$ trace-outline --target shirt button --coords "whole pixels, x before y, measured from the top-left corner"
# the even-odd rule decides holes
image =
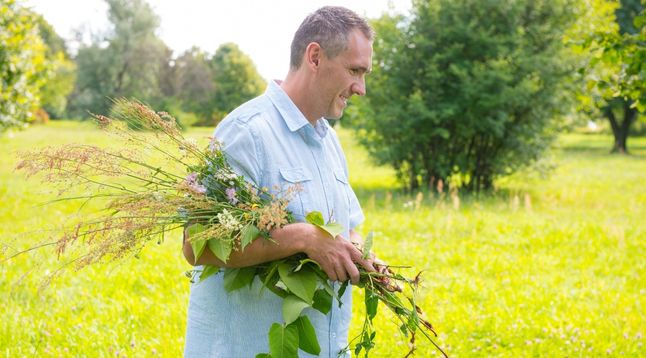
[[[331,334],[332,338],[336,338],[336,333],[333,333]]]

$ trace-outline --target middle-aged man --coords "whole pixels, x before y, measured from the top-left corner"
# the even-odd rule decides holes
[[[256,186],[269,188],[298,186],[302,188],[289,203],[288,208],[299,222],[287,225],[270,233],[275,243],[260,239],[256,240],[242,252],[233,253],[228,262],[222,263],[207,249],[197,263],[225,267],[246,267],[304,252],[319,264],[332,281],[358,281],[359,275],[356,263],[373,272],[373,260],[364,260],[360,251],[353,242],[361,245],[363,238],[353,229],[365,219],[357,199],[348,182],[347,163],[336,134],[324,118],[340,118],[351,95],[366,95],[364,77],[371,69],[373,31],[364,19],[344,7],[324,7],[307,16],[296,32],[291,47],[290,71],[284,81],[271,82],[264,94],[242,105],[228,115],[215,129],[215,137],[223,143],[223,148],[232,167]],[[262,283],[257,279],[251,287],[227,293],[223,287],[223,274],[218,274],[192,285],[188,313],[185,357],[254,357],[257,353],[268,352],[268,332],[272,323],[282,322],[282,299],[267,290],[262,290]],[[336,357],[347,344],[351,310],[351,290],[347,290],[341,298],[343,305],[337,305],[326,315],[314,310],[305,310],[316,330],[323,357]],[[313,225],[303,222],[306,214],[311,211],[319,211],[347,229],[334,240]],[[184,244],[184,254],[192,264],[193,256],[189,243]]]

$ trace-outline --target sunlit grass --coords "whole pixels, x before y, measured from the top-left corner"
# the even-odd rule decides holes
[[[394,264],[409,264],[424,272],[419,301],[440,334],[438,341],[453,356],[583,356],[618,355],[639,356],[644,349],[646,274],[646,140],[642,138],[628,141],[634,155],[623,157],[608,154],[611,139],[605,136],[563,135],[552,155],[556,168],[546,180],[526,173],[502,180],[496,193],[478,198],[400,193],[392,170],[372,165],[363,151],[351,141],[351,132],[339,129],[351,171],[351,179],[362,202],[367,219],[360,231],[375,231],[375,249],[381,258]],[[138,260],[69,272],[42,292],[38,290],[42,274],[61,265],[50,248],[0,264],[0,292],[2,320],[0,351],[6,356],[178,356],[182,353],[189,284],[183,273],[190,268],[182,259],[178,235],[171,235],[160,245],[151,245]],[[12,246],[4,249],[4,256],[42,241],[76,211],[78,203],[65,202],[54,205],[39,205],[55,197],[53,193],[35,180],[26,181],[21,173],[15,173],[16,151],[74,142],[108,144],[107,138],[92,126],[68,122],[54,122],[46,127],[37,127],[0,138],[0,233],[1,241]],[[403,356],[407,350],[406,340],[400,338],[392,315],[382,311],[374,357]],[[434,355],[433,348],[418,337],[418,357]],[[360,304],[355,304],[353,332],[358,332],[361,323]],[[203,139],[212,133],[210,129],[192,130],[186,135]],[[357,289],[354,302],[362,300]]]

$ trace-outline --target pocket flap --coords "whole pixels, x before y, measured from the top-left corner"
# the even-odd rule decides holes
[[[298,183],[306,181],[313,180],[310,174],[305,168],[301,167],[295,167],[293,168],[283,168],[279,169],[282,178],[288,182],[293,183]]]
[[[346,175],[344,171],[341,169],[336,169],[334,172],[334,174],[337,180],[346,184],[348,184],[348,180]]]

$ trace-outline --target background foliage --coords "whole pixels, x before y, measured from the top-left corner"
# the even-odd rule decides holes
[[[88,113],[108,114],[113,98],[135,98],[161,110],[166,110],[176,115],[184,125],[215,125],[226,113],[239,104],[260,94],[264,89],[264,83],[250,58],[239,50],[236,44],[223,44],[211,55],[196,47],[176,56],[158,36],[160,20],[146,1],[106,0],[109,8],[108,17],[111,27],[103,33],[92,34],[92,40],[79,48],[74,58],[77,69],[74,90],[70,95],[66,115],[78,118],[88,118]],[[72,67],[65,62],[57,66],[58,79],[69,79]],[[46,93],[64,93],[61,89],[68,81],[50,81],[52,88],[46,88]],[[56,117],[61,115],[59,110],[62,103],[59,96],[46,110],[53,112]],[[56,53],[57,43],[50,48]],[[52,38],[51,33],[47,32],[48,38]],[[46,25],[40,28],[51,28]]]
[[[566,40],[579,58],[583,85],[579,97],[582,109],[593,115],[601,115],[609,122],[614,138],[612,152],[627,153],[627,140],[631,128],[638,119],[638,114],[646,112],[646,8],[640,0],[604,1],[593,0],[579,4],[577,21],[567,35]]]
[[[10,127],[21,127],[27,122],[34,120],[37,111],[41,103],[41,96],[40,91],[46,82],[49,65],[46,56],[46,48],[38,33],[38,28],[35,24],[38,17],[26,9],[16,4],[15,0],[0,1],[0,133]]]

